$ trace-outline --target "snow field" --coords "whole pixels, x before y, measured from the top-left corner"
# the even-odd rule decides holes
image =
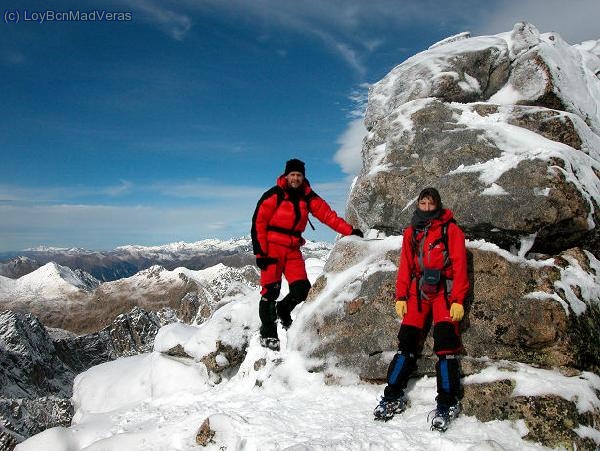
[[[251,341],[247,356],[236,376],[218,385],[212,385],[200,364],[174,360],[156,353],[121,359],[93,368],[79,377],[75,386],[76,416],[70,428],[52,428],[19,445],[18,450],[50,449],[57,450],[196,450],[195,434],[207,416],[216,435],[206,450],[217,450],[224,446],[228,449],[251,450],[417,450],[433,449],[456,450],[481,449],[512,449],[537,450],[545,448],[523,441],[521,437],[527,430],[521,422],[492,422],[483,424],[472,418],[460,416],[445,434],[430,431],[426,416],[434,408],[435,379],[425,377],[411,384],[408,395],[411,405],[407,411],[387,423],[372,420],[372,412],[382,391],[382,386],[360,383],[344,386],[326,384],[322,373],[311,373],[306,370],[304,358],[295,351],[274,352],[261,348],[256,335]],[[254,361],[266,358],[266,366],[257,370]]]
[[[260,347],[258,336],[258,290],[252,290],[221,301],[222,305],[209,320],[198,326],[176,324],[163,327],[155,340],[155,352],[117,360],[90,369],[76,378],[73,397],[76,413],[71,428],[51,428],[20,444],[17,450],[184,450],[199,449],[194,439],[200,426],[207,417],[217,434],[205,449],[276,450],[541,450],[543,446],[523,440],[528,431],[523,421],[496,421],[482,423],[472,417],[460,416],[444,434],[430,430],[427,416],[435,406],[436,379],[425,377],[411,383],[407,394],[411,407],[387,423],[373,421],[372,412],[383,391],[383,386],[366,384],[350,373],[311,372],[313,364],[302,350],[311,347],[301,332],[303,323],[320,310],[339,308],[368,275],[380,271],[396,271],[396,263],[383,258],[386,253],[401,246],[401,237],[390,237],[369,241],[344,237],[360,248],[360,259],[339,272],[328,271],[326,286],[316,299],[298,308],[294,324],[287,334],[281,328],[282,351],[278,353]],[[555,394],[575,402],[581,412],[600,406],[596,393],[600,388],[600,378],[589,373],[567,378],[556,371],[536,369],[525,365],[500,363],[464,380],[466,384],[511,379],[517,382],[513,396]],[[218,385],[199,359],[216,349],[216,339],[234,346],[247,343],[246,356],[237,370],[224,372]],[[553,265],[553,259],[540,262],[511,254],[483,241],[468,242],[469,247],[495,252],[515,262],[537,266]],[[592,281],[577,276],[582,270],[573,259],[562,275],[570,281],[585,280],[588,287],[581,292],[592,294]],[[169,349],[181,344],[192,358],[167,357],[157,351]],[[308,259],[308,274],[313,283],[322,271],[323,261]],[[576,433],[596,439],[600,436],[594,428],[579,427]],[[599,264],[596,260],[590,260],[595,270]],[[288,292],[285,284],[280,297]]]

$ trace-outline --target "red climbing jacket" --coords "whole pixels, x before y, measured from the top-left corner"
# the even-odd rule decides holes
[[[412,225],[406,228],[403,237],[403,242],[396,285],[396,299],[420,298],[424,294],[418,288],[423,281],[423,275],[426,270],[440,271],[440,282],[436,292],[447,290],[446,294],[448,307],[453,303],[462,304],[469,290],[469,284],[467,272],[467,262],[464,233],[453,219],[452,210],[444,209],[440,217],[432,220],[426,229],[415,234],[415,230]]]
[[[306,178],[298,190],[288,189],[287,180],[283,174],[277,180],[277,184],[266,192],[259,200],[252,219],[251,235],[254,254],[258,256],[269,256],[269,242],[297,249],[305,242],[301,235],[305,229],[308,221],[308,213],[312,214],[318,219],[342,235],[348,235],[352,233],[353,227],[337,215],[325,201],[312,190]]]

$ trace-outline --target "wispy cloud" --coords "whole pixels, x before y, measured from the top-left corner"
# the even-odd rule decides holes
[[[340,165],[343,172],[351,176],[357,175],[362,167],[362,147],[364,138],[367,133],[364,123],[364,116],[367,105],[368,97],[368,89],[370,85],[366,83],[363,83],[350,93],[349,97],[353,106],[348,113],[348,117],[351,119],[346,128],[336,141],[339,146],[334,156],[334,161]]]
[[[0,186],[0,199],[10,199],[9,203],[0,201],[0,251],[16,250],[43,245],[105,249],[127,244],[158,244],[176,241],[193,241],[205,238],[218,238],[225,239],[249,234],[251,218],[258,199],[267,187],[239,186],[218,184],[205,178],[176,184],[163,183],[146,186],[125,181],[112,187],[97,189],[79,187],[79,193],[104,193],[105,201],[97,204],[60,202],[60,197],[64,200],[76,200],[69,196],[73,188],[24,188]],[[142,189],[166,197],[192,199],[198,199],[196,203],[183,205],[155,204],[110,205],[106,194],[118,195]],[[339,214],[343,215],[351,179],[314,183],[314,188]],[[324,226],[317,227],[317,231],[307,230],[307,238],[315,240],[330,240],[336,234]]]
[[[228,185],[209,179],[196,179],[196,180],[174,183],[162,182],[150,185],[148,189],[167,197],[186,198],[194,198],[215,200],[224,199],[238,199],[242,200],[249,199],[257,199],[264,190],[264,187],[260,187],[237,185]]]
[[[109,196],[118,196],[124,194],[128,192],[132,189],[134,184],[128,181],[122,180],[118,185],[112,186],[107,187],[100,191]]]
[[[257,199],[266,188],[262,187],[245,185],[227,184],[208,178],[199,178],[194,180],[180,181],[162,181],[149,184],[135,183],[123,179],[117,184],[99,187],[76,185],[78,186],[46,187],[31,187],[15,185],[0,185],[0,202],[18,204],[52,204],[77,203],[78,199],[98,198],[100,203],[110,202],[112,198],[119,198],[126,201],[129,195],[141,195],[150,199],[160,196],[167,198],[212,200],[237,199],[244,201],[251,199]]]
[[[189,15],[177,12],[164,6],[164,3],[150,0],[121,0],[120,5],[124,3],[135,12],[140,12],[147,21],[156,25],[171,37],[176,40],[180,41],[184,40],[187,34],[192,27],[192,21]]]
[[[400,27],[414,25],[416,21],[430,23],[437,20],[431,11],[436,11],[440,15],[460,10],[460,8],[451,8],[432,1],[399,2],[391,0],[375,0],[367,2],[360,0],[334,0],[325,2],[321,0],[292,1],[266,0],[257,1],[231,0],[224,2],[220,0],[207,0],[200,2],[193,0],[183,1],[189,11],[197,10],[226,13],[240,20],[251,21],[260,33],[257,39],[265,39],[265,30],[272,29],[292,31],[321,41],[332,53],[345,61],[362,79],[367,71],[366,61],[369,54],[382,45],[390,32],[397,32]]]
[[[29,204],[34,203],[63,203],[87,197],[114,197],[122,195],[133,189],[134,187],[133,183],[126,181],[121,181],[120,184],[114,185],[96,187],[79,185],[70,186],[33,187],[14,185],[0,185],[0,202],[7,203],[25,203]]]
[[[29,61],[25,54],[20,51],[16,49],[12,48],[13,49],[4,49],[0,54],[0,59],[5,65],[12,66],[16,66],[25,64]]]

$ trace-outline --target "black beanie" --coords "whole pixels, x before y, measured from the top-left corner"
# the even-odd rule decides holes
[[[287,175],[292,172],[300,172],[304,177],[305,175],[305,163],[302,161],[298,159],[291,159],[286,162],[286,165],[284,175]]]

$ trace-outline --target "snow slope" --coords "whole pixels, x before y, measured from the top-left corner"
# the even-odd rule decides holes
[[[247,357],[236,375],[218,385],[212,385],[202,363],[165,357],[157,352],[118,360],[95,367],[77,377],[73,397],[77,411],[71,428],[52,428],[27,440],[15,449],[22,450],[183,450],[199,449],[194,440],[198,429],[207,416],[216,435],[207,450],[231,449],[250,450],[365,450],[370,449],[393,450],[494,450],[505,449],[540,450],[546,448],[521,439],[528,432],[522,422],[496,421],[482,423],[471,417],[460,416],[446,434],[430,431],[427,416],[434,407],[435,378],[423,378],[412,384],[409,391],[410,409],[388,423],[373,422],[371,413],[383,388],[348,379],[344,385],[328,385],[322,373],[308,373],[304,359],[296,352],[275,353],[261,348],[256,335],[251,342]],[[600,404],[594,392],[600,388],[600,378],[587,372],[581,377],[565,377],[555,372],[520,366],[509,371],[493,367],[472,382],[477,382],[511,378],[518,381],[514,395],[552,393],[578,399],[581,412]],[[258,368],[255,362],[266,358],[266,367]]]
[[[0,300],[23,301],[27,302],[36,301],[44,301],[63,300],[78,295],[82,295],[94,289],[99,285],[99,281],[83,271],[78,270],[74,271],[69,268],[51,262],[26,275],[16,279],[9,279],[0,275]]]

